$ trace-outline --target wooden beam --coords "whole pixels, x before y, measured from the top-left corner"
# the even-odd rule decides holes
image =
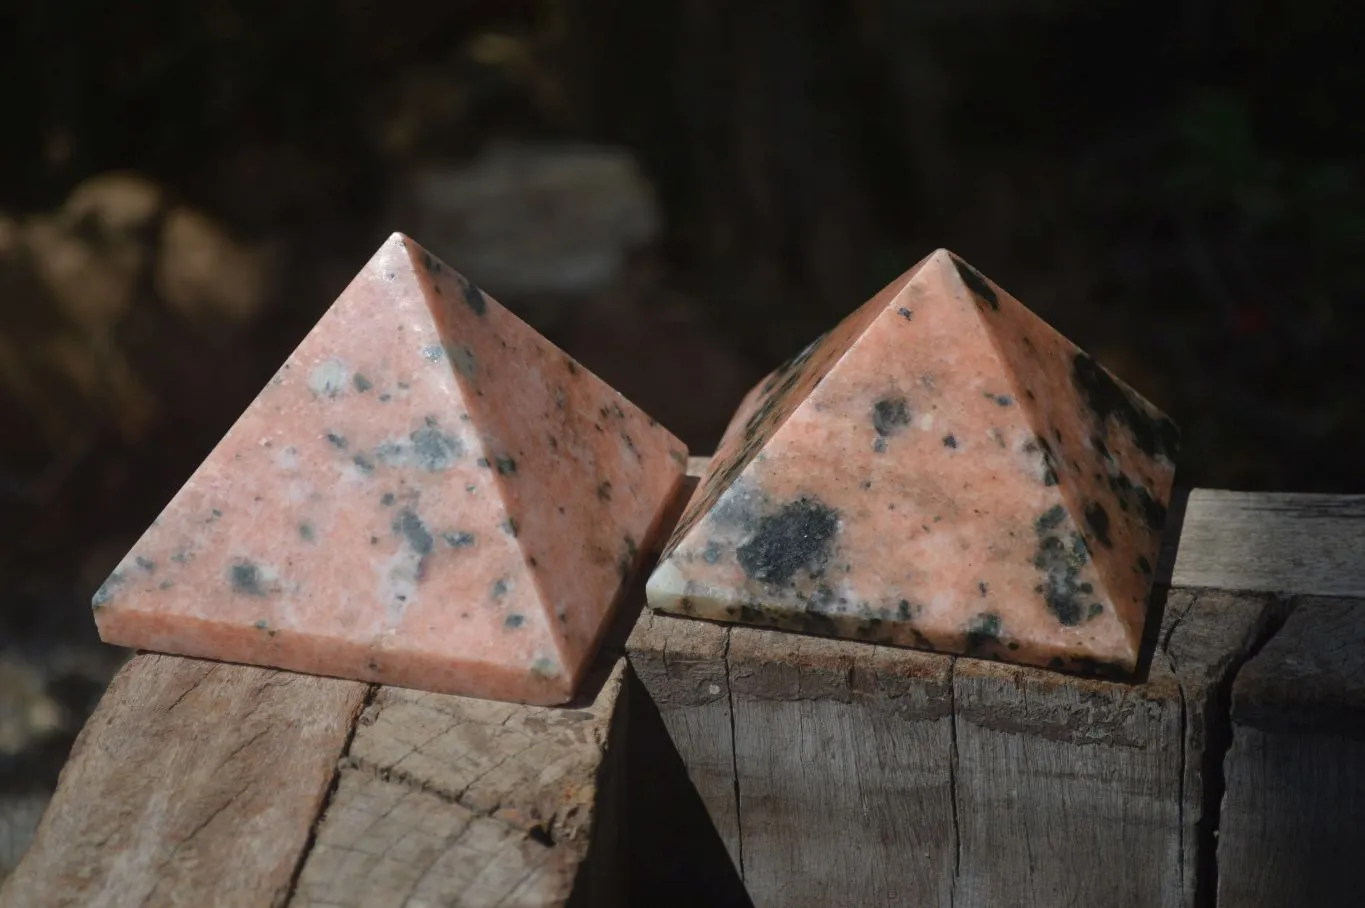
[[[1309,905],[1335,908],[1362,904],[1359,863],[1365,852],[1365,702],[1365,603],[1348,599],[1310,598],[1298,601],[1283,628],[1240,672],[1232,691],[1233,742],[1225,765],[1226,781],[1218,850],[1218,908],[1286,908]]]
[[[623,658],[607,653],[590,679],[582,701],[568,709],[520,706],[161,655],[138,655],[118,675],[79,738],[32,846],[0,890],[2,908],[182,904],[188,892],[206,904],[344,906],[429,900],[431,904],[552,906],[624,904],[628,879],[623,867]]]
[[[1189,494],[1182,527],[1167,537],[1178,544],[1169,583],[1173,586],[1365,598],[1365,496],[1246,492],[1196,489]]]
[[[77,741],[28,852],[0,890],[3,908],[44,908],[50,906],[178,905],[192,893],[210,903],[270,907],[284,899],[368,688],[364,684],[160,655],[137,655],[119,672]]]
[[[341,767],[337,790],[318,826],[315,841],[304,862],[291,906],[350,906],[424,904],[559,906],[569,902],[599,818],[599,774],[607,751],[622,747],[624,730],[617,710],[625,665],[618,658],[597,693],[578,709],[532,707],[384,687],[365,711]],[[624,876],[617,873],[596,875],[587,881],[598,887],[588,904],[624,905]]]
[[[701,622],[653,614],[639,623],[627,646],[719,828],[738,826],[733,852],[754,905],[816,906],[833,904],[979,906],[1086,904],[1195,905],[1201,867],[1213,848],[1203,781],[1222,756],[1222,743],[1208,734],[1233,671],[1279,612],[1271,596],[1213,591],[1176,591],[1165,607],[1161,637],[1148,679],[1140,686],[1085,679],[1035,669],[746,627],[710,626],[725,639],[687,647]],[[728,702],[733,719],[728,740],[718,718],[718,702]],[[734,764],[729,791],[719,770],[728,756]]]

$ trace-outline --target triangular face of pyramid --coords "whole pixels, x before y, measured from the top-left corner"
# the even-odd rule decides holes
[[[395,234],[373,257],[124,559],[94,599],[96,624],[106,643],[515,702],[554,704],[571,699],[621,593],[681,482],[687,451],[676,438],[521,321],[406,237]]]
[[[724,437],[647,587],[650,604],[658,610],[696,617],[965,654],[1085,672],[1129,673],[1136,667],[1179,437],[1167,418],[1009,296],[944,249],[921,262],[843,322],[795,368],[780,369],[751,392]],[[756,417],[766,408],[781,411],[780,419]],[[771,390],[789,384],[787,397]]]

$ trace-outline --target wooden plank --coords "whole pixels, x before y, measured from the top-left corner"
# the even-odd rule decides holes
[[[731,629],[728,661],[734,705],[734,741],[745,886],[757,904],[797,908],[835,905],[952,905],[952,877],[942,871],[952,866],[954,854],[951,751],[951,659],[847,641],[822,640],[750,628]]]
[[[43,906],[182,905],[191,894],[222,905],[269,906],[284,898],[368,687],[364,684],[160,655],[138,655],[119,672],[79,737],[29,851],[0,891],[3,908],[39,908]]]
[[[624,673],[624,660],[613,660],[608,677],[594,698],[579,709],[532,707],[384,687],[366,709],[341,768],[338,788],[318,826],[315,842],[304,863],[292,906],[351,908],[400,904],[558,906],[566,904],[588,850],[597,810],[599,775],[607,748],[623,746],[610,738]],[[598,893],[590,904],[622,904],[623,892]]]
[[[1216,730],[1233,673],[1279,612],[1269,595],[1185,590],[1170,594],[1149,676],[1139,685],[1082,679],[1036,669],[656,615],[641,620],[628,644],[629,657],[662,712],[672,712],[668,727],[718,826],[728,825],[731,808],[722,771],[725,741],[733,741],[742,876],[755,905],[904,904],[983,906],[1058,904],[1192,906],[1209,893],[1218,769],[1227,738]],[[697,686],[728,678],[734,723],[729,737]],[[685,671],[657,671],[674,660],[677,643],[705,636],[715,638],[686,649]]]
[[[626,646],[632,653],[631,668],[649,693],[678,751],[683,754],[689,777],[705,805],[735,868],[742,868],[736,798],[729,682],[725,657],[730,634],[726,627],[703,622],[676,620],[644,610]]]
[[[1233,743],[1226,762],[1226,797],[1223,804],[1218,854],[1218,908],[1254,908],[1358,906],[1362,900],[1359,866],[1365,851],[1365,663],[1365,601],[1317,597],[1297,600],[1283,628],[1241,671],[1232,690]]]
[[[1307,595],[1365,597],[1365,496],[1282,493],[1251,493],[1201,489],[1190,492],[1180,532],[1167,538],[1179,541],[1170,582],[1173,586],[1276,592]]]
[[[1190,906],[1207,902],[1200,888],[1201,867],[1212,866],[1212,813],[1207,813],[1203,782],[1224,751],[1207,729],[1221,714],[1217,703],[1238,663],[1246,657],[1274,614],[1274,601],[1265,596],[1176,590],[1167,603],[1160,642],[1145,684],[1132,685],[1071,678],[1057,673],[960,658],[954,671],[957,814],[960,826],[957,906],[1027,906],[1050,904]]]

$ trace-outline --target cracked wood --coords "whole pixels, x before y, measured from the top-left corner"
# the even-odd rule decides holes
[[[43,908],[47,906],[182,905],[191,893],[224,905],[272,906],[284,899],[366,691],[366,684],[174,657],[138,654],[120,671],[76,741],[56,793],[22,862],[0,889],[0,904],[7,908]]]
[[[1296,601],[1283,627],[1243,669],[1232,688],[1233,742],[1226,761],[1226,796],[1223,802],[1218,851],[1218,903],[1221,908],[1284,908],[1310,905],[1320,908],[1361,905],[1359,865],[1365,850],[1365,692],[1365,601],[1307,596]]]
[[[412,904],[482,906],[562,906],[572,895],[594,905],[618,904],[623,895],[620,873],[593,872],[575,888],[590,846],[616,818],[598,816],[612,805],[598,795],[608,749],[621,747],[618,707],[625,661],[615,660],[595,697],[581,709],[532,707],[383,687],[363,714],[341,767],[337,790],[327,806],[302,869],[291,906],[342,908]]]
[[[1012,906],[1059,904],[1191,906],[1209,890],[1204,869],[1212,858],[1212,815],[1226,735],[1218,729],[1232,675],[1278,614],[1277,601],[1267,595],[1183,590],[1171,592],[1150,674],[1141,686],[1083,679],[1030,668],[657,615],[643,616],[628,644],[630,659],[659,708],[719,829],[736,823],[744,880],[755,906],[869,905]],[[733,733],[721,709],[733,702]],[[736,775],[724,778],[727,761]]]

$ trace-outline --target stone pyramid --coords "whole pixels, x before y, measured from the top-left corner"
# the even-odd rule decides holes
[[[551,705],[570,700],[625,586],[684,476],[687,450],[670,433],[488,296],[405,236],[396,233],[376,253],[159,516],[93,599],[101,638],[122,646],[509,701]]]
[[[953,254],[939,249],[755,387],[742,402],[647,585],[648,602],[657,610],[695,617],[986,657],[1069,670],[1125,674],[1136,666],[1177,454],[1178,431],[1164,415],[1011,297]]]

